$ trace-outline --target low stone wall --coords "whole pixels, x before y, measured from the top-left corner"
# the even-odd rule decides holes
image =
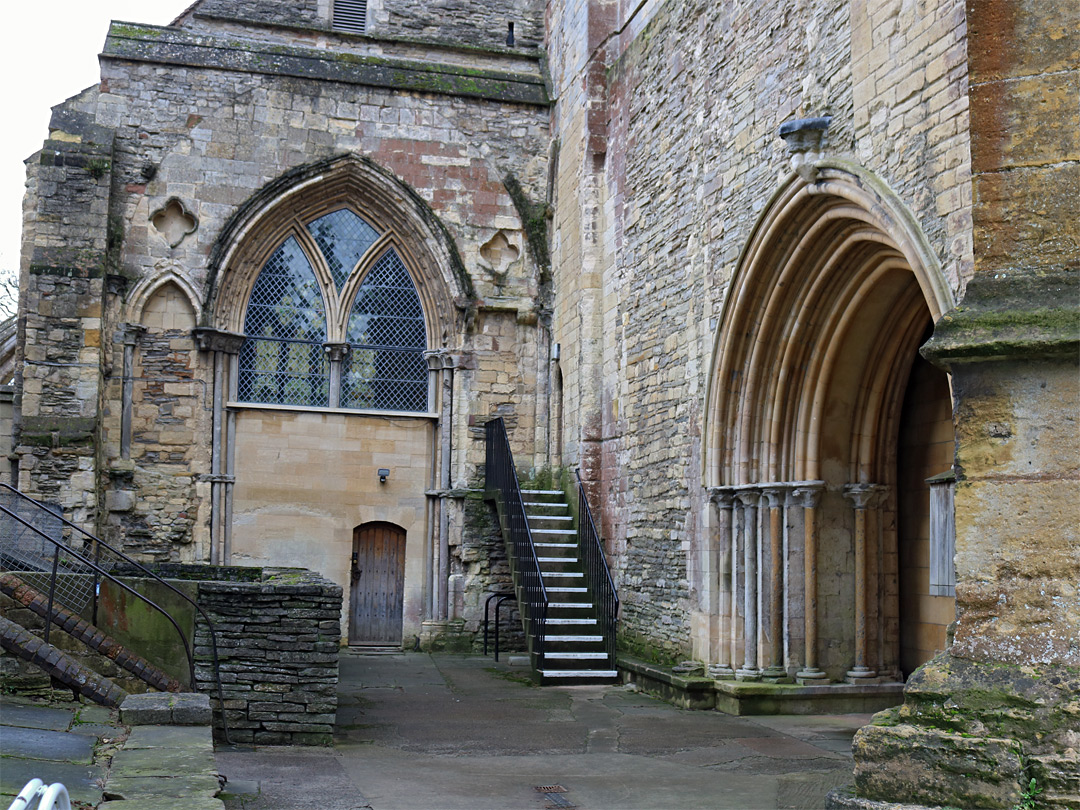
[[[341,631],[342,588],[306,569],[282,569],[264,568],[256,581],[200,581],[198,602],[215,626],[225,714],[232,741],[262,744],[331,744],[336,715],[339,647]],[[218,702],[209,632],[201,617],[196,626],[195,645],[197,689],[210,694],[216,710]],[[215,735],[221,734],[221,713],[215,711]]]

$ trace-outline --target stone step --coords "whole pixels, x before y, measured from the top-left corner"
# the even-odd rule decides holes
[[[587,634],[575,635],[569,635],[561,634],[559,635],[545,635],[545,643],[549,642],[562,643],[596,643],[603,642],[604,639],[602,635],[591,635]]]
[[[550,593],[588,593],[588,587],[567,586],[549,586],[545,589]]]
[[[552,549],[556,549],[560,548],[565,549],[577,549],[577,543],[562,543],[540,542],[535,542],[534,545],[537,548]]]
[[[562,490],[551,490],[529,489],[519,489],[520,493],[523,495],[546,495],[551,496],[564,494]]]
[[[569,515],[541,515],[529,513],[527,511],[526,515],[531,522],[533,520],[542,521],[572,522],[573,521],[573,517]]]
[[[536,558],[538,563],[578,563],[578,557],[541,557],[539,556]],[[547,573],[543,569],[541,573]]]
[[[584,577],[584,573],[571,571],[567,572],[563,571],[543,571],[542,575],[545,579],[550,578],[573,578],[580,579]]]
[[[572,529],[561,529],[539,528],[530,528],[531,534],[536,535],[553,536],[551,535],[564,536],[576,536],[576,530]]]
[[[564,502],[549,501],[551,502],[539,501],[523,501],[522,502],[528,514],[528,508],[532,507],[568,509],[570,505]]]
[[[595,606],[590,602],[549,602],[548,604],[549,608],[554,608],[591,609]]]
[[[601,679],[616,678],[618,674],[617,670],[590,670],[586,669],[574,670],[554,670],[544,669],[539,672],[544,678],[572,680],[577,679]]]
[[[599,622],[594,618],[547,618],[545,624],[564,626],[575,625],[582,626],[580,625],[594,626]]]
[[[605,660],[609,657],[606,652],[551,652],[545,651],[545,659],[558,660]]]

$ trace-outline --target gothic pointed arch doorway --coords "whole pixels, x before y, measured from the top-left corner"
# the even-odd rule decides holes
[[[707,407],[707,483],[717,508],[716,551],[721,562],[715,603],[727,607],[717,623],[714,658],[735,677],[869,682],[901,676],[901,636],[906,628],[925,641],[948,608],[926,605],[932,593],[924,578],[931,544],[929,515],[914,514],[929,502],[927,479],[952,470],[951,403],[947,377],[919,359],[918,351],[936,320],[952,306],[952,294],[922,233],[898,199],[874,177],[847,164],[821,162],[811,183],[793,175],[768,205],[742,255],[727,296],[717,340]]]

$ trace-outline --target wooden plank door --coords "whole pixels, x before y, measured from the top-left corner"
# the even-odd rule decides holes
[[[403,595],[406,531],[391,523],[375,522],[362,525],[354,529],[351,574],[349,643],[359,645],[398,645],[402,639]]]

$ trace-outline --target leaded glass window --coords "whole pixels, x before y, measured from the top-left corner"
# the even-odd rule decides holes
[[[239,355],[238,398],[244,402],[300,406],[416,412],[428,411],[428,371],[425,359],[426,329],[421,301],[408,271],[394,248],[379,247],[376,261],[366,257],[381,236],[375,228],[348,208],[341,208],[307,223],[307,230],[316,247],[305,250],[296,236],[289,236],[261,269],[249,299],[244,328],[247,337]],[[344,336],[348,351],[334,353],[334,360],[327,351],[329,333]],[[357,289],[351,305],[327,306],[347,287]],[[347,282],[362,267],[370,267],[358,288]],[[327,326],[327,309],[341,312],[344,321]],[[324,290],[319,279],[333,279]]]
[[[329,373],[323,345],[326,339],[326,317],[322,294],[309,261],[295,238],[289,237],[273,255],[259,273],[249,301],[244,328],[247,338],[240,351],[238,383],[241,401],[291,405],[327,406],[329,400]]]
[[[328,265],[338,290],[340,290],[364,254],[378,238],[378,233],[364,220],[348,209],[341,209],[314,220],[308,225],[308,229],[319,246]]]
[[[404,411],[421,411],[427,408],[427,366],[423,353],[426,346],[426,331],[421,303],[408,272],[395,252],[389,249],[379,260],[368,274],[358,291],[350,313],[346,338],[350,347],[343,376],[341,402],[343,407]]]

